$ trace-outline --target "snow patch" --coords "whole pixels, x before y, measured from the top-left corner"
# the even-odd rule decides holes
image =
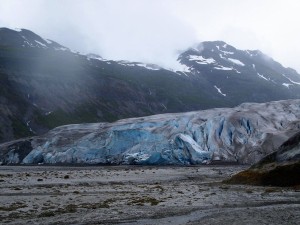
[[[125,66],[135,66],[135,64],[129,61],[123,60],[119,61],[118,62],[117,60],[118,64]]]
[[[234,69],[236,73],[241,74],[241,72],[236,69]]]
[[[184,73],[189,73],[191,72],[191,68],[186,65],[182,64],[178,61],[177,62],[177,63],[174,69],[170,68],[167,69],[173,72],[175,71],[179,71],[183,73],[185,74],[183,75],[189,76]]]
[[[30,120],[26,122],[26,124],[30,131],[31,132],[33,133],[33,131],[31,127],[30,128],[30,123],[31,121]]]
[[[87,54],[86,56],[88,60],[93,59],[97,60],[101,60],[102,62],[103,58],[101,56],[94,54]]]
[[[269,81],[270,79],[265,77],[264,75],[257,73],[257,75],[261,78],[266,80]]]
[[[221,54],[219,54],[220,58],[224,59],[228,59],[225,57]]]
[[[189,57],[190,62],[191,61],[195,61],[199,64],[213,64],[217,62],[212,58],[204,58],[203,56],[191,55]]]
[[[65,47],[55,47],[54,49],[58,51],[68,51],[69,49]]]
[[[43,40],[49,44],[50,44],[54,43],[52,41],[48,39],[45,39]]]
[[[288,88],[290,88],[288,87],[294,84],[285,83],[282,83],[282,85]]]
[[[250,52],[249,51],[249,50],[244,51],[251,57],[254,55]]]
[[[226,56],[228,54],[233,55],[235,53],[233,52],[226,51],[222,50],[218,50],[221,52],[225,54]]]
[[[233,68],[227,67],[221,66],[223,65],[218,65],[218,67],[214,67],[214,69],[221,70],[226,70],[224,71],[233,70]]]
[[[300,85],[300,82],[296,82],[292,80],[284,74],[282,74],[284,77],[288,79],[291,83],[295,84]]]
[[[25,36],[20,36],[24,39],[24,43],[28,45],[26,46],[34,47],[28,40]]]
[[[181,76],[182,75],[184,75],[188,77],[190,76],[186,73],[188,72],[180,71],[176,71],[175,73]],[[175,71],[173,70],[169,70],[173,72]]]
[[[150,70],[158,70],[162,69],[162,68],[154,64],[152,64],[138,63],[126,61],[122,60],[123,61],[118,61],[118,64],[125,66],[135,67],[136,66],[143,67]]]
[[[194,48],[193,47],[188,49],[192,51],[198,52],[198,53],[202,51],[202,49],[198,50],[200,49]]]
[[[135,63],[136,66],[143,67],[150,70],[159,70],[162,68],[156,65],[152,64],[137,63],[136,65]]]
[[[239,60],[231,58],[228,58],[228,60],[229,60],[235,64],[239,65],[240,66],[244,66],[246,65]]]
[[[53,111],[50,111],[48,112],[45,113],[46,116],[50,115]]]
[[[44,44],[36,40],[35,41],[35,42],[45,48],[46,48],[48,47]]]
[[[219,88],[215,85],[214,86],[214,87],[218,92],[219,93],[225,97],[226,97],[226,94],[222,93],[221,89]]]

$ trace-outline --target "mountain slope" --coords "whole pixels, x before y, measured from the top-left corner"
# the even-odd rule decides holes
[[[277,102],[263,103],[243,104],[235,108],[223,108],[175,114],[162,114],[153,116],[120,120],[113,123],[104,123],[69,125],[55,128],[44,135],[2,144],[0,148],[0,164],[23,163],[52,163],[125,164],[168,164],[189,165],[205,163],[216,160],[224,162],[254,163],[273,151],[290,137],[300,130],[300,100],[286,100]]]
[[[30,31],[24,29],[16,31],[1,27],[0,32],[0,142],[7,141],[26,136],[42,134],[59,125],[75,123],[114,121],[118,119],[170,112],[181,112],[218,107],[234,106],[243,102],[264,102],[273,100],[299,98],[299,75],[293,70],[284,68],[273,60],[266,62],[261,60],[262,56],[255,56],[255,52],[237,50],[233,47],[220,42],[205,42],[201,44],[201,49],[189,49],[181,54],[178,61],[182,66],[182,71],[174,71],[154,65],[135,62],[106,60],[95,54],[84,55],[73,52],[67,48],[53,41],[44,39]],[[235,55],[231,57],[233,61],[224,60],[225,48],[227,52],[233,51]],[[240,60],[245,66],[239,66],[236,60]],[[217,63],[211,63],[213,59]]]

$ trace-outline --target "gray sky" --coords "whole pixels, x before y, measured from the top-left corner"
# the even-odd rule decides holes
[[[104,58],[113,59],[122,59],[155,63],[167,67],[172,67],[179,50],[183,50],[201,41],[212,40],[223,40],[237,48],[246,49],[259,49],[277,60],[285,66],[295,68],[300,73],[300,0],[294,0],[0,0],[0,27],[19,28],[27,28],[46,38],[54,40],[72,49],[87,53],[91,52],[99,54]]]

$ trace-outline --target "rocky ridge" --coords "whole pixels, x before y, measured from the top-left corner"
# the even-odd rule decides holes
[[[285,142],[274,152],[268,155],[248,169],[237,174],[228,180],[225,181],[226,183],[235,184],[267,185],[284,186],[291,186],[300,185],[300,132],[298,132],[290,138]]]

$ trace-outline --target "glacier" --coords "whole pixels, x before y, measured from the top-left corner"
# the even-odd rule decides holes
[[[219,108],[200,111],[181,113],[162,114],[145,117],[125,119],[110,123],[75,124],[62,126],[56,128],[43,135],[39,136],[21,139],[6,143],[0,144],[0,164],[36,164],[40,163],[51,164],[128,164],[151,165],[191,165],[212,163],[212,161],[233,162],[244,164],[253,164],[272,152],[285,141],[300,130],[300,100],[286,100],[266,103],[245,103],[233,108]]]

